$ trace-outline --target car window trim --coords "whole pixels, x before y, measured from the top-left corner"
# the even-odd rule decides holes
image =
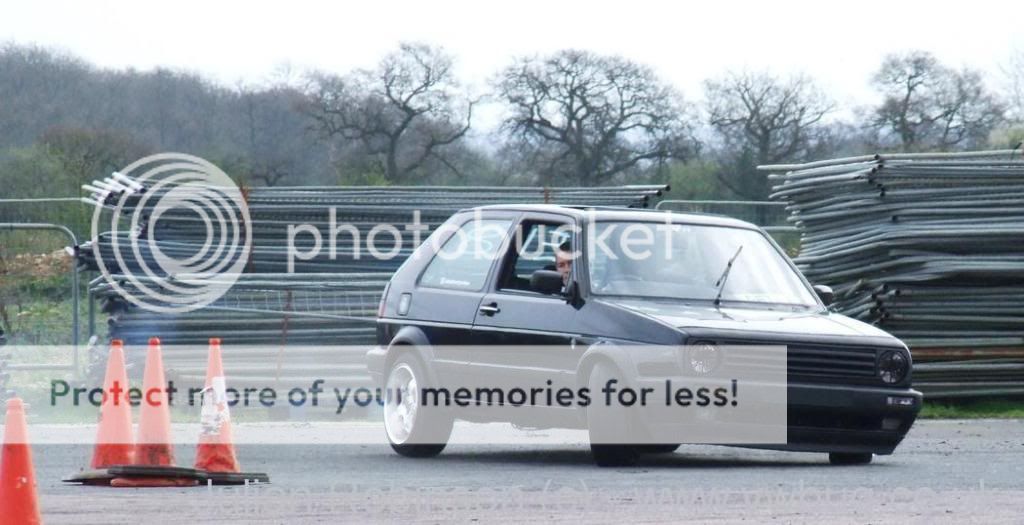
[[[542,294],[538,292],[528,290],[508,289],[498,289],[490,293],[510,297],[534,298],[541,299],[553,300],[561,302],[565,302],[566,300],[565,296],[559,295]]]
[[[550,296],[526,290],[503,289],[498,287],[499,283],[504,272],[504,265],[512,254],[514,234],[523,223],[533,222],[544,223],[556,223],[574,225],[580,229],[580,223],[574,215],[540,212],[525,212],[520,215],[509,231],[502,249],[503,255],[497,258],[497,263],[492,270],[493,275],[490,276],[488,285],[485,287],[486,293],[507,294],[510,290],[530,293],[532,297],[552,298],[564,301],[564,297],[558,296]],[[582,237],[581,232],[574,232],[572,240],[574,244],[579,242]],[[570,278],[579,276],[577,269],[578,264],[574,264]],[[518,260],[518,253],[515,259]]]

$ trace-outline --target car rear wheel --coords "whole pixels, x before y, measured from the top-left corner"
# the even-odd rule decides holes
[[[612,379],[620,379],[611,365],[602,362],[596,364],[590,374],[588,384],[592,397],[587,409],[588,427],[591,444],[591,451],[596,464],[602,467],[612,467],[631,466],[637,463],[640,453],[640,446],[631,444],[614,444],[614,437],[631,416],[623,406],[607,406],[597,393]]]
[[[424,367],[419,360],[409,354],[402,354],[390,366],[385,384],[384,423],[386,433],[391,446],[398,454],[409,457],[429,457],[436,456],[445,448],[453,427],[453,416],[439,407],[427,406],[422,403],[420,395],[426,384],[427,378]]]
[[[832,465],[860,465],[872,463],[873,453],[842,453],[834,452],[829,454],[829,460]]]

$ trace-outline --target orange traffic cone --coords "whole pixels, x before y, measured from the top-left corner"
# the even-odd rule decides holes
[[[94,453],[90,467],[95,470],[114,465],[127,465],[133,463],[133,455],[134,441],[132,435],[132,421],[131,408],[128,397],[128,382],[122,340],[112,340],[103,388],[104,392]]]
[[[222,362],[221,339],[212,337],[209,341],[209,350],[207,374],[202,398],[201,429],[194,468],[205,475],[207,482],[214,484],[242,484],[248,482],[270,482],[266,473],[241,473],[234,447],[226,387],[226,379]]]
[[[191,486],[198,483],[193,470],[174,467],[174,454],[171,435],[169,401],[163,366],[160,343],[159,338],[150,338],[145,367],[138,435],[134,452],[134,462],[131,467],[111,469],[115,474],[122,474],[110,481],[110,486],[121,487],[150,487]]]
[[[84,470],[74,473],[63,479],[64,482],[81,483],[92,485],[107,485],[114,476],[107,467],[132,464],[134,459],[134,440],[132,436],[132,418],[123,342],[116,339],[111,342],[103,388],[103,393],[96,442],[89,470]]]
[[[208,368],[202,397],[201,430],[194,468],[210,472],[223,472],[236,473],[241,470],[234,450],[229,408],[227,403],[226,382],[222,362],[221,342],[219,338],[210,338],[209,345]]]
[[[134,460],[134,440],[132,434],[132,419],[128,383],[123,344],[122,340],[112,340],[103,387],[103,394],[96,442],[90,466],[91,470],[81,470],[63,479],[64,482],[81,483],[92,485],[108,485],[115,475],[109,471],[109,467],[133,464]]]
[[[2,451],[0,462],[0,519],[4,523],[34,525],[42,523],[38,505],[35,476],[27,433],[24,406],[21,399],[15,398],[7,401],[7,408]]]
[[[135,449],[136,459],[135,464],[150,466],[170,466],[174,464],[174,453],[171,441],[169,401],[166,389],[167,385],[165,378],[162,359],[162,353],[159,338],[150,338],[145,365],[137,444]]]

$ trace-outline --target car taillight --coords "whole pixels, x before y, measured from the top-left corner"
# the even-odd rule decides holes
[[[388,282],[382,294],[379,304],[377,315],[378,319],[384,316],[385,306],[390,286],[390,282]]]

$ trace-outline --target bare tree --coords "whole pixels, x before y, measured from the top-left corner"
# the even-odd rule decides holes
[[[1018,124],[1024,123],[1024,49],[1017,49],[1011,56],[1009,63],[1002,69],[1005,76],[1009,94],[1009,117]]]
[[[442,149],[463,139],[470,128],[474,101],[465,96],[454,74],[452,58],[439,48],[420,44],[403,43],[397,51],[386,55],[374,70],[360,70],[345,76],[313,74],[304,110],[314,120],[316,128],[325,140],[339,139],[360,144],[364,152],[379,159],[385,177],[391,182],[407,182],[430,159],[442,159]]]
[[[302,182],[311,183],[315,181],[314,164],[318,152],[308,147],[314,139],[308,136],[307,121],[303,115],[294,111],[294,107],[302,101],[303,93],[296,89],[282,84],[257,88],[250,86],[239,86],[235,100],[238,123],[235,131],[240,148],[245,153],[236,163],[241,171],[250,179],[258,181],[267,186],[274,186],[284,182],[291,184]]]
[[[687,108],[680,94],[657,78],[652,69],[616,56],[603,56],[584,51],[564,50],[548,57],[520,59],[501,72],[496,82],[497,95],[508,105],[510,113],[502,127],[512,138],[530,145],[544,183],[562,177],[582,185],[603,184],[632,169],[660,159],[686,156],[696,147],[685,118]]]
[[[874,126],[879,133],[882,145],[890,144],[905,151],[976,147],[984,145],[991,131],[1003,121],[1005,109],[997,97],[985,88],[980,72],[968,69],[957,71],[942,65],[929,52],[917,51],[906,54],[889,55],[873,78],[872,83],[885,99],[875,110]]]
[[[1009,148],[1020,148],[1024,142],[1024,48],[1014,50],[1007,64],[1001,67],[1003,91],[1007,94],[1006,99],[1007,104],[1006,119],[1002,126],[993,131],[989,138],[989,146],[996,149]]]
[[[736,194],[751,199],[761,199],[767,197],[769,185],[765,177],[756,171],[756,165],[803,160],[829,137],[830,129],[822,120],[834,109],[834,105],[808,76],[798,75],[784,79],[765,73],[742,72],[726,74],[723,78],[705,81],[706,109],[710,126],[717,138],[718,176],[722,183]]]

